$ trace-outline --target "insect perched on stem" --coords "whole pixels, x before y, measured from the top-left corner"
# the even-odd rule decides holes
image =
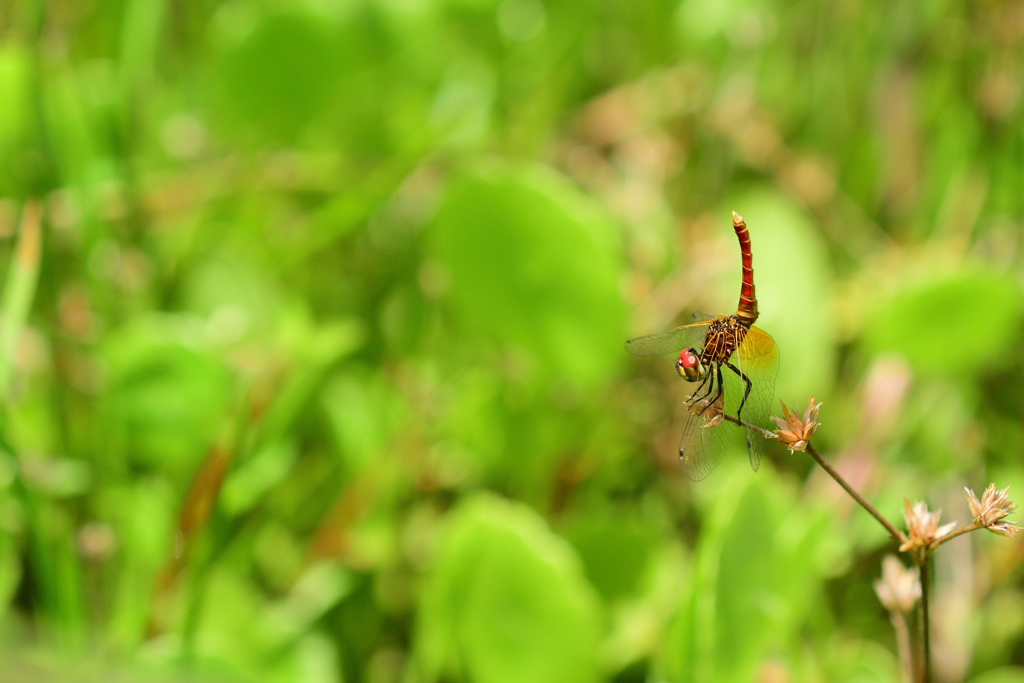
[[[696,481],[705,478],[721,461],[732,433],[723,424],[723,412],[762,428],[767,427],[779,361],[778,348],[770,335],[753,325],[759,315],[753,280],[751,245],[748,229],[742,217],[733,211],[733,226],[740,245],[743,268],[742,283],[737,312],[732,315],[694,314],[690,324],[662,333],[630,339],[625,344],[627,351],[637,356],[647,356],[679,353],[675,371],[684,379],[697,385],[686,403],[688,409],[679,448],[679,455],[685,476]],[[751,466],[757,470],[765,448],[765,437],[760,433],[747,428],[746,439]]]

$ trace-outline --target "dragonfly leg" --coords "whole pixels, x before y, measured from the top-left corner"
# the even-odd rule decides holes
[[[710,401],[706,401],[707,395],[710,395],[710,389],[705,397],[701,399],[705,401],[703,407],[698,415],[702,416],[712,405],[715,405],[722,396],[722,374],[721,365],[716,364],[717,390],[715,394],[714,399]],[[714,382],[712,382],[712,386],[714,386]]]
[[[714,379],[714,374],[709,372],[703,381],[693,393],[689,401],[689,405],[701,402],[708,398],[714,389],[715,384]],[[701,395],[699,395],[701,391],[705,392]]]
[[[729,362],[724,363],[744,381],[746,386],[737,413],[737,419],[743,420],[742,411],[748,398],[752,388],[752,382],[743,372]],[[745,430],[747,443],[749,452],[752,448],[750,430]]]

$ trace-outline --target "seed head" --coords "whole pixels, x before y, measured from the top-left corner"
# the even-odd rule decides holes
[[[1017,507],[1008,497],[1008,487],[998,491],[994,488],[995,484],[990,484],[983,493],[980,503],[973,491],[965,487],[965,491],[971,513],[973,517],[973,522],[976,527],[984,527],[995,533],[1010,537],[1016,536],[1020,530],[1016,522],[1003,519]]]
[[[898,548],[901,552],[910,550],[927,549],[937,539],[952,531],[956,526],[956,521],[952,522],[937,528],[938,521],[941,515],[941,510],[930,512],[925,502],[921,501],[916,502],[913,506],[905,499],[905,508],[903,513],[908,529],[907,540]]]
[[[819,425],[818,418],[818,413],[822,404],[816,402],[812,395],[806,410],[801,418],[797,412],[791,410],[781,401],[784,418],[771,417],[778,427],[774,432],[774,438],[782,443],[792,452],[798,451],[805,452],[811,437]]]
[[[908,613],[920,597],[922,589],[919,579],[919,573],[917,568],[907,569],[896,556],[890,554],[885,556],[882,563],[882,577],[874,582],[874,587],[880,601],[889,612]]]

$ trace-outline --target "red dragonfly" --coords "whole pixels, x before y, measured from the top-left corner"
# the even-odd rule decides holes
[[[721,461],[732,433],[730,428],[723,426],[723,413],[763,428],[768,428],[768,419],[779,362],[778,348],[770,335],[753,325],[759,314],[754,288],[750,237],[743,218],[733,211],[733,226],[740,244],[743,268],[742,284],[737,312],[733,315],[694,314],[690,324],[662,333],[629,339],[625,348],[634,355],[644,356],[680,353],[675,367],[679,375],[697,386],[685,403],[688,410],[679,449],[683,471],[690,480],[698,481],[706,477]],[[746,441],[751,467],[757,471],[765,449],[765,438],[755,430],[746,429]]]

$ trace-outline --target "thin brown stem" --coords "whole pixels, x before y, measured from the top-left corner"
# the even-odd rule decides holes
[[[929,601],[930,589],[930,567],[931,561],[929,556],[920,566],[920,576],[922,592],[921,599],[921,610],[920,617],[922,622],[921,628],[923,648],[922,677],[923,683],[931,683],[931,662]]]
[[[772,432],[752,424],[739,419],[733,416],[723,413],[722,416],[724,420],[745,428],[759,433],[766,438],[775,440],[775,436]]]
[[[963,534],[979,529],[986,528],[984,527],[977,526],[970,524],[948,533],[934,540],[930,546],[932,550],[952,539]]]
[[[838,472],[827,463],[817,452],[809,442],[806,450],[828,474],[887,530],[893,539],[902,543],[907,540],[905,535],[875,509],[873,505],[847,483]],[[771,432],[755,425],[751,424],[732,416],[723,413],[724,420],[757,432],[766,438],[774,439],[775,435]]]
[[[886,529],[893,539],[902,543],[907,540],[906,536],[878,512],[876,508],[843,479],[841,475],[819,455],[812,445],[808,442],[807,451],[824,470],[866,510],[880,522]]]

